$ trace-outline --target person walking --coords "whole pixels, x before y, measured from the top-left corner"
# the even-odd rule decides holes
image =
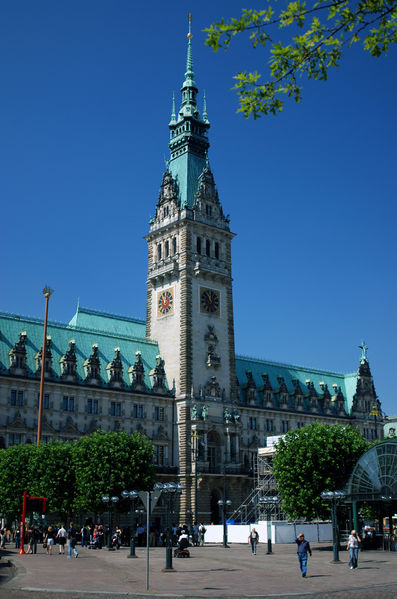
[[[297,538],[295,542],[297,543],[297,552],[299,564],[302,575],[302,577],[306,577],[307,572],[307,568],[308,554],[312,557],[311,547],[310,549],[310,544],[305,538],[303,533],[300,533]]]
[[[77,537],[77,532],[73,525],[73,522],[70,522],[69,528],[67,532],[67,536],[68,550],[67,558],[71,558],[72,556],[72,551],[73,549],[74,557],[77,558],[78,557],[78,553],[76,549]]]
[[[59,544],[59,554],[65,554],[65,547],[67,535],[66,529],[65,529],[63,524],[62,524],[58,531],[57,535],[57,539]]]
[[[361,540],[356,531],[352,530],[347,543],[347,548],[349,552],[350,557],[349,564],[350,569],[354,569],[358,567],[358,554],[359,544]]]
[[[55,532],[53,527],[49,526],[47,530],[47,532],[44,539],[44,544],[46,544],[46,554],[48,555],[52,555],[52,547],[53,547],[55,543],[54,538],[55,540]]]
[[[199,546],[204,546],[205,541],[205,537],[206,529],[205,527],[201,522],[199,526],[198,537],[198,542]]]
[[[248,539],[251,544],[252,554],[255,555],[256,555],[256,550],[257,544],[259,541],[259,535],[257,531],[256,531],[254,527],[251,531]]]

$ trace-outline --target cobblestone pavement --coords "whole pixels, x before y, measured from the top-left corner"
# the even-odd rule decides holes
[[[0,598],[43,599],[50,593],[52,599],[80,599],[134,597],[154,596],[163,599],[175,598],[224,597],[257,599],[275,597],[291,598],[308,597],[312,599],[340,599],[348,597],[355,599],[397,599],[397,553],[371,551],[360,553],[358,570],[348,569],[348,554],[344,551],[340,553],[341,561],[337,564],[332,563],[332,553],[320,544],[313,544],[313,556],[309,561],[307,578],[302,578],[298,569],[295,545],[275,545],[273,555],[266,555],[266,547],[260,544],[257,556],[253,556],[248,545],[233,545],[227,549],[214,545],[201,548],[191,548],[191,559],[173,559],[174,572],[161,572],[165,565],[165,550],[161,548],[150,549],[149,588],[146,592],[146,554],[143,548],[137,548],[138,559],[127,559],[129,550],[123,547],[119,552],[95,551],[79,548],[79,557],[70,559],[58,554],[47,556],[41,547],[37,555],[18,555],[16,551],[4,552],[0,564],[5,564],[7,559],[13,564],[13,568],[0,568],[0,581],[4,572],[13,571],[15,575],[0,584]]]

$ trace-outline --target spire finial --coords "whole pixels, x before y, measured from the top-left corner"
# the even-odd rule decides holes
[[[364,339],[359,347],[362,351],[361,362],[361,364],[365,363],[367,361],[367,357],[366,356],[368,348],[366,345]]]
[[[193,79],[194,74],[193,73],[193,61],[192,57],[191,40],[193,38],[193,34],[191,32],[191,27],[192,17],[191,13],[188,13],[188,23],[189,23],[188,27],[189,27],[187,36],[188,40],[187,62],[186,67],[186,75],[185,73],[186,78]]]
[[[172,105],[171,122],[172,123],[176,122],[176,118],[175,103],[175,92],[173,92]]]
[[[188,14],[188,32],[187,36],[189,40],[192,39],[193,35],[191,32],[191,28],[192,16],[190,12]]]

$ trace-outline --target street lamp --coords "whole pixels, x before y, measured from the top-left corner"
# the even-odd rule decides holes
[[[199,439],[200,437],[197,431],[193,431],[191,436],[192,440],[192,459],[194,463],[195,467],[194,474],[194,522],[198,522],[198,472],[197,465],[198,467]]]
[[[377,433],[377,417],[379,418],[383,417],[382,416],[381,412],[377,404],[374,404],[372,407],[370,412],[369,415],[370,416],[374,418],[375,430],[375,439],[377,439],[378,438]]]
[[[102,502],[109,507],[108,508],[109,522],[108,545],[108,550],[110,551],[113,549],[111,544],[112,528],[112,521],[113,509],[115,505],[119,502],[119,497],[115,496],[109,497],[111,496],[103,496],[102,498]]]
[[[329,501],[331,506],[332,529],[333,535],[333,562],[339,562],[339,536],[338,532],[337,511],[336,507],[338,503],[342,501],[346,495],[345,491],[335,490],[337,491],[326,491],[321,493],[321,498],[326,501]]]
[[[122,497],[130,501],[130,513],[131,517],[130,536],[130,554],[126,557],[131,558],[136,558],[135,549],[135,540],[136,526],[135,511],[136,501],[139,497],[139,493],[136,491],[130,491],[124,490],[122,493]]]
[[[227,543],[227,526],[226,517],[227,509],[230,508],[230,507],[232,503],[230,499],[226,499],[228,500],[218,500],[218,505],[221,511],[221,514],[223,526],[223,545],[224,549],[229,547]]]
[[[166,559],[165,568],[161,571],[165,572],[174,571],[172,564],[172,545],[171,522],[171,515],[173,512],[176,498],[180,496],[183,490],[183,484],[171,482],[169,483],[156,483],[153,489],[160,491],[166,503]]]
[[[47,335],[47,331],[48,309],[49,299],[53,292],[53,290],[48,286],[44,286],[43,293],[45,297],[45,313],[44,324],[43,341],[41,361],[41,374],[40,378],[39,399],[38,421],[37,434],[37,445],[40,445],[41,435],[42,420],[43,408],[43,399],[44,383],[45,363],[46,351]]]
[[[267,527],[268,547],[267,554],[270,555],[272,554],[271,526],[271,515],[272,509],[280,500],[279,496],[264,496],[259,498],[259,503],[265,506],[266,513],[267,517]]]

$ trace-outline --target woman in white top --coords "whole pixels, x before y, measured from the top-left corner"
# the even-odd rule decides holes
[[[347,543],[347,548],[349,551],[350,557],[349,566],[351,570],[357,568],[358,562],[358,552],[359,544],[361,540],[355,530],[352,530]]]

